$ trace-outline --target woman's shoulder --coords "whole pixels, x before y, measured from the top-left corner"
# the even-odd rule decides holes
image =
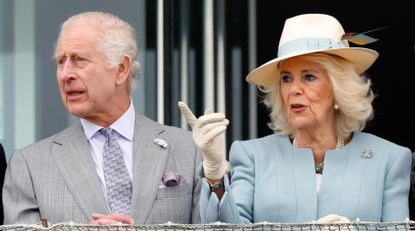
[[[263,137],[246,140],[237,140],[233,142],[231,146],[229,155],[231,164],[243,160],[251,160],[256,159],[269,160],[268,156],[274,155],[277,153],[283,153],[287,151],[292,146],[289,139],[287,135],[271,134]]]
[[[231,148],[234,147],[240,147],[244,149],[273,149],[278,148],[289,147],[290,143],[289,139],[287,135],[271,134],[263,137],[250,139],[246,140],[236,140],[232,143]]]
[[[393,150],[397,150],[401,151],[410,152],[409,148],[406,147],[389,140],[376,135],[371,133],[363,132],[355,132],[354,135],[355,142],[353,142],[359,146],[369,146],[376,149]]]
[[[262,137],[249,139],[245,140],[237,140],[233,142],[238,142],[243,144],[247,144],[264,143],[273,143],[277,141],[284,141],[288,139],[288,136],[286,135],[281,135],[274,133],[275,134],[270,134]]]

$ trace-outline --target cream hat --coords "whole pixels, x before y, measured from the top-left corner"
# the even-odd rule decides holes
[[[379,56],[378,52],[371,49],[359,47],[349,47],[348,40],[342,40],[342,36],[345,35],[345,31],[337,19],[329,15],[323,14],[304,14],[286,19],[278,47],[278,57],[262,65],[249,73],[245,80],[260,86],[265,86],[273,83],[277,75],[277,68],[280,61],[296,56],[319,52],[334,54],[343,58],[354,64],[356,71],[360,74],[367,70]]]

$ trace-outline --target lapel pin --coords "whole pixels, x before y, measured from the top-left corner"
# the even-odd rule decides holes
[[[168,145],[167,142],[162,139],[156,138],[155,140],[154,138],[154,143],[158,145],[163,148],[167,148]]]
[[[374,155],[372,150],[371,149],[367,150],[369,149],[365,149],[362,151],[362,155],[361,156],[366,159],[371,159]]]

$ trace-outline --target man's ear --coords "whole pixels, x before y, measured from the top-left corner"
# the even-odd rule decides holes
[[[132,68],[132,61],[130,56],[124,55],[122,59],[122,61],[118,66],[118,72],[116,80],[116,84],[120,85],[121,84],[125,83],[128,80],[131,68]]]

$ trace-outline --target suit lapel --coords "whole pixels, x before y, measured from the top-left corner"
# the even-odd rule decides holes
[[[87,218],[87,220],[91,219],[91,213],[108,213],[107,205],[100,186],[99,178],[96,172],[95,167],[86,138],[83,132],[82,127],[79,120],[73,124],[62,132],[58,134],[54,141],[57,145],[53,147],[52,153],[56,163],[69,189],[72,193],[75,200]]]
[[[148,216],[155,201],[156,197],[167,160],[169,147],[163,147],[155,143],[154,140],[158,138],[168,142],[164,136],[164,129],[157,123],[137,113],[136,114],[136,121],[134,134],[133,159],[133,195],[131,216],[135,221],[137,223],[145,223]]]

